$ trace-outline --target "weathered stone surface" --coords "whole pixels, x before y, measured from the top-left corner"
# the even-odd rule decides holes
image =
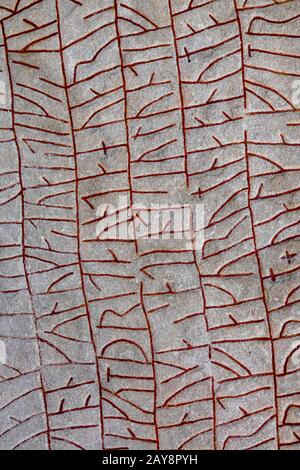
[[[0,0],[0,328],[1,352],[0,377],[0,449],[300,449],[299,211],[300,105],[299,45],[300,1],[260,0]],[[203,204],[205,217],[205,241],[201,250],[183,248],[177,239],[118,239],[98,236],[97,227],[109,215],[96,209],[110,205],[119,207],[119,196],[127,197],[129,205],[172,204]],[[129,223],[136,231],[137,217]]]

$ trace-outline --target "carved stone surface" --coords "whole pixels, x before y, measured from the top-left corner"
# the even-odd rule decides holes
[[[299,183],[300,159],[300,32],[300,0],[0,0],[0,348],[0,449],[290,449],[300,449]],[[180,250],[174,240],[100,239],[97,235],[98,221],[107,215],[96,211],[100,204],[118,206],[120,196],[127,197],[131,205],[168,204],[202,204],[205,216],[205,241],[201,250]]]

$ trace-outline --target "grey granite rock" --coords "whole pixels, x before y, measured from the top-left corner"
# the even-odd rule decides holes
[[[0,423],[0,449],[221,449],[300,450],[299,188],[300,154],[300,39],[300,0],[0,0]]]

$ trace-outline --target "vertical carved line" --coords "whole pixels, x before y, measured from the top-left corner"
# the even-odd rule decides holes
[[[75,182],[76,217],[77,231],[77,253],[81,287],[86,313],[87,315],[88,327],[92,345],[94,351],[96,372],[99,395],[99,411],[100,415],[99,419],[100,425],[100,441],[102,444],[102,449],[105,449],[104,440],[104,423],[102,401],[102,389],[100,371],[97,355],[97,350],[92,328],[90,311],[89,309],[89,305],[84,283],[84,274],[81,256],[80,231],[80,212],[79,205],[80,201],[79,196],[79,179],[77,159],[77,150],[74,127],[67,82],[64,59],[61,30],[61,22],[59,8],[59,0],[55,0],[57,18],[57,22],[59,45],[59,49],[64,85],[63,84],[67,104],[71,135],[74,160]]]
[[[255,229],[254,215],[251,203],[251,180],[249,160],[248,149],[248,137],[247,130],[244,131],[244,144],[246,165],[247,185],[247,201],[250,218],[252,237],[253,241],[257,267],[258,268],[259,280],[265,312],[267,325],[271,348],[271,360],[273,381],[274,397],[274,403],[276,414],[275,418],[276,430],[276,445],[279,450],[279,425],[277,388],[276,373],[275,352],[270,319],[270,314],[267,303],[264,287],[262,269],[256,238]],[[244,102],[244,113],[247,114],[247,96],[245,72],[244,43],[242,25],[238,7],[237,0],[233,0],[238,26],[240,41],[242,75],[242,79]]]
[[[184,154],[184,169],[187,187],[189,188],[189,183],[188,160],[187,142],[186,133],[186,122],[185,117],[184,98],[182,82],[181,77],[180,64],[176,33],[173,13],[172,12],[172,0],[168,0],[168,4],[171,23],[171,28],[173,37],[175,54],[176,56],[176,65],[178,77],[178,83],[180,100],[181,122],[183,142]]]
[[[278,395],[277,390],[276,371],[275,352],[270,319],[270,314],[265,293],[264,285],[263,280],[262,268],[260,258],[256,240],[255,229],[254,214],[251,205],[251,185],[250,170],[248,150],[248,141],[247,130],[244,134],[245,149],[245,153],[247,173],[247,184],[248,196],[247,198],[251,225],[252,235],[259,276],[259,279],[262,293],[262,297],[265,309],[267,322],[268,332],[271,346],[271,350],[272,372],[274,392],[274,401],[276,413],[275,419],[276,427],[276,441],[277,449],[279,449],[279,418]]]
[[[140,301],[148,331],[149,339],[151,354],[151,360],[153,380],[154,394],[154,403],[153,410],[154,420],[154,424],[156,439],[156,447],[158,451],[160,449],[159,434],[157,420],[157,381],[155,363],[155,353],[153,337],[150,323],[144,302],[143,293],[144,286],[142,281],[140,284]]]
[[[40,341],[38,333],[38,322],[33,300],[33,295],[30,283],[26,262],[26,251],[25,247],[26,243],[25,238],[25,210],[24,189],[22,169],[22,158],[15,125],[15,110],[12,72],[10,66],[9,59],[9,55],[4,23],[1,22],[5,54],[7,66],[9,86],[11,98],[11,114],[12,128],[18,159],[18,168],[20,189],[21,211],[21,215],[22,219],[21,224],[21,239],[22,261],[26,285],[29,295],[32,315],[34,322],[36,335],[36,339],[39,361],[40,366],[39,371],[39,375],[41,386],[42,397],[46,421],[46,429],[48,449],[51,450],[51,437],[46,394],[44,384],[42,368],[42,357]]]
[[[133,193],[131,171],[131,153],[129,141],[130,137],[128,121],[128,107],[127,98],[126,81],[124,69],[124,62],[122,50],[121,37],[118,21],[118,4],[117,0],[114,0],[115,22],[115,26],[117,38],[118,48],[120,63],[120,67],[122,80],[122,84],[124,99],[124,120],[126,140],[125,144],[127,151],[127,155],[128,161],[127,165],[128,181],[129,192],[130,204],[131,208],[133,205]],[[135,225],[134,215],[132,214],[133,219],[132,224],[133,224],[135,252],[138,253],[138,246],[136,234]]]

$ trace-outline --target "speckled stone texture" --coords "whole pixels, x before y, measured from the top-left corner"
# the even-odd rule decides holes
[[[0,0],[0,437],[0,449],[134,449],[295,450],[300,448],[299,184],[300,158],[300,0]],[[120,195],[131,205],[170,204],[203,205],[205,217],[203,249],[181,249],[175,239],[121,239],[100,237],[97,228],[109,214],[98,207],[119,207]],[[136,225],[136,215],[127,223]]]

